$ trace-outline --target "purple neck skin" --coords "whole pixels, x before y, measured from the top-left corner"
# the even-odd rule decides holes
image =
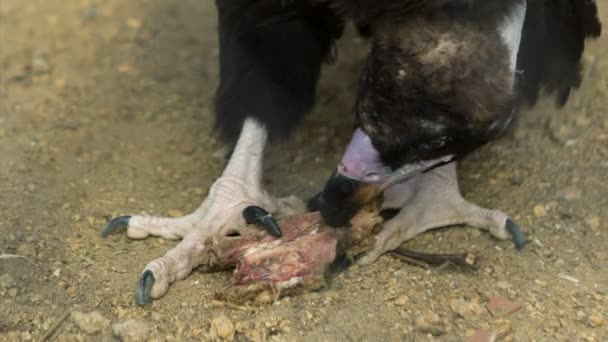
[[[379,153],[372,145],[371,138],[358,127],[354,133],[338,166],[337,171],[341,174],[351,179],[368,183],[372,183],[379,184],[382,189],[385,189],[391,185],[404,182],[419,174],[428,170],[437,165],[447,163],[453,161],[454,155],[448,155],[433,159],[414,162],[404,165],[393,171],[382,163]]]
[[[350,142],[347,147],[345,152],[337,168],[339,173],[349,178],[359,181],[370,183],[382,183],[390,173],[390,168],[384,165],[380,159],[379,153],[372,144],[370,137],[358,127],[354,132]]]

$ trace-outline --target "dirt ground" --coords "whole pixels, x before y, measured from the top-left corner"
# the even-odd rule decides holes
[[[482,205],[507,211],[525,230],[531,242],[521,253],[510,244],[473,229],[452,228],[426,234],[405,245],[411,249],[446,252],[471,251],[483,259],[475,272],[456,269],[428,270],[385,256],[370,267],[355,266],[334,278],[328,289],[282,300],[268,307],[227,307],[212,301],[214,292],[229,281],[230,273],[207,274],[195,273],[172,286],[166,296],[147,307],[136,306],[133,295],[138,275],[147,262],[162,255],[178,242],[152,238],[134,242],[118,232],[103,240],[98,233],[110,216],[135,213],[184,214],[196,208],[223,167],[221,144],[212,135],[212,97],[218,80],[215,8],[211,1],[189,0],[179,1],[61,0],[31,1],[1,0],[0,7],[0,259],[0,341],[38,340],[50,330],[54,340],[114,340],[112,325],[135,319],[149,331],[136,336],[158,340],[210,339],[211,320],[224,315],[237,327],[236,339],[332,341],[386,340],[424,340],[461,341],[480,329],[496,332],[503,341],[608,341],[608,39],[591,44],[586,55],[586,81],[564,110],[555,110],[548,101],[521,116],[516,132],[470,156],[459,168],[464,196]],[[334,167],[350,134],[351,109],[365,43],[352,36],[340,42],[340,62],[325,69],[317,107],[291,141],[267,152],[266,177],[269,189],[277,195],[295,194],[305,199],[319,189]],[[493,317],[484,306],[496,294],[521,305],[521,309],[504,317]],[[69,312],[96,312],[83,318],[76,313],[63,320]],[[608,23],[608,6],[600,6],[604,21]]]

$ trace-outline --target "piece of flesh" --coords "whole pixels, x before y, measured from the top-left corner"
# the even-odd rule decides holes
[[[352,227],[335,229],[323,224],[319,212],[296,214],[278,221],[282,231],[282,238],[272,237],[258,228],[249,225],[240,230],[241,236],[232,237],[220,236],[210,238],[206,241],[200,270],[208,272],[235,268],[231,284],[218,292],[218,297],[236,303],[248,302],[265,303],[276,300],[279,296],[318,289],[326,285],[326,276],[332,264],[338,256],[349,257],[367,250],[371,246],[373,234],[378,230],[382,221],[378,207],[372,205],[359,212]]]
[[[276,299],[281,294],[293,293],[297,290],[316,290],[325,284],[324,274],[336,257],[340,231],[323,227],[318,212],[288,217],[280,223],[285,236],[281,239],[277,240],[267,237],[261,240],[244,238],[235,238],[242,241],[221,242],[213,246],[208,246],[207,250],[230,256],[226,259],[234,262],[236,267],[233,276],[232,284],[217,293],[220,298],[239,303],[252,300],[257,303],[265,303]],[[233,257],[240,254],[238,259]]]

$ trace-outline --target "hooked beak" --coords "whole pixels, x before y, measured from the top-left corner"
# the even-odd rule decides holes
[[[430,160],[416,162],[407,164],[392,172],[382,163],[378,152],[371,143],[371,139],[361,129],[356,129],[337,169],[327,182],[323,190],[309,205],[312,209],[320,211],[325,223],[333,227],[343,227],[348,226],[352,217],[364,206],[382,194],[385,189],[394,184],[401,183],[435,167],[451,162],[454,159],[452,155],[442,157]]]
[[[315,199],[314,207],[319,210],[325,223],[333,227],[344,227],[349,226],[351,218],[365,205],[373,200],[381,193],[379,184],[367,183],[349,178],[337,171],[330,177],[322,192]]]

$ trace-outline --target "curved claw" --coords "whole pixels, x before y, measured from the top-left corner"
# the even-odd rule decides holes
[[[110,220],[104,228],[102,229],[101,234],[102,237],[106,237],[115,230],[122,227],[128,227],[131,217],[132,216],[119,216]]]
[[[357,263],[367,255],[366,251],[349,257],[345,255],[341,255],[337,256],[330,266],[330,273],[340,273],[345,271],[353,265]]]
[[[352,266],[354,262],[352,258],[350,258],[345,255],[338,255],[340,256],[336,256],[335,260],[331,263],[329,269],[331,274],[332,273],[340,273],[347,270],[350,266]]]
[[[139,279],[138,286],[136,290],[135,297],[136,303],[141,306],[149,304],[151,301],[151,290],[155,282],[155,278],[151,270],[145,270],[141,275]]]
[[[282,233],[276,221],[273,216],[269,212],[262,208],[257,206],[248,206],[243,210],[242,214],[247,224],[255,224],[260,226],[267,232],[274,237],[278,238],[282,236]]]
[[[506,230],[511,234],[512,238],[512,240],[518,250],[522,250],[526,245],[526,239],[519,226],[514,222],[510,219],[506,219]]]

